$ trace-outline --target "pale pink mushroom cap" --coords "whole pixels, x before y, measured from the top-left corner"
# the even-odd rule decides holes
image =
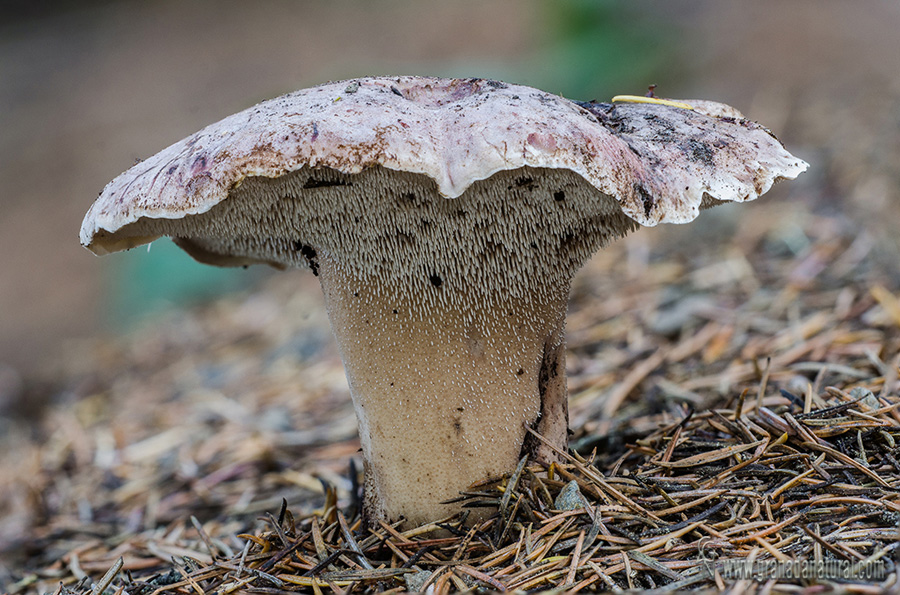
[[[134,166],[107,185],[86,216],[79,236],[83,245],[99,255],[146,243],[163,234],[145,233],[137,223],[144,219],[176,219],[210,210],[248,177],[274,178],[304,168],[329,168],[352,175],[374,166],[423,175],[433,180],[440,195],[457,199],[476,181],[488,179],[497,172],[525,167],[572,170],[597,192],[616,198],[623,213],[643,226],[693,221],[705,200],[741,202],[757,198],[781,178],[793,179],[808,166],[787,152],[769,131],[722,104],[697,100],[695,111],[651,104],[582,104],[533,88],[480,79],[445,79],[421,77],[379,77],[325,84],[266,101],[211,125]]]

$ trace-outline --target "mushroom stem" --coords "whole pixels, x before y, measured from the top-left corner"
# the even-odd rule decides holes
[[[417,525],[459,512],[460,504],[445,504],[473,483],[511,472],[524,452],[539,460],[552,461],[553,454],[525,431],[527,426],[535,429],[560,449],[567,447],[567,409],[564,354],[564,323],[569,283],[514,298],[509,288],[514,279],[499,279],[489,301],[477,288],[451,296],[446,294],[459,284],[431,282],[431,289],[423,296],[405,289],[399,281],[382,280],[351,272],[322,254],[319,263],[320,280],[357,414],[365,467],[365,515],[369,523],[404,518]]]

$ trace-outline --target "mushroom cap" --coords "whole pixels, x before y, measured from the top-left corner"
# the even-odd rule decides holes
[[[266,101],[211,125],[130,168],[107,185],[85,217],[80,234],[81,244],[99,255],[147,243],[164,234],[155,226],[141,230],[141,220],[178,219],[210,211],[250,177],[276,178],[303,168],[330,168],[344,174],[357,174],[375,166],[430,177],[440,194],[450,199],[461,196],[473,184],[501,171],[527,167],[571,170],[586,181],[597,193],[614,198],[623,213],[642,226],[693,221],[701,208],[722,201],[753,201],[781,178],[795,179],[808,165],[790,154],[769,131],[725,105],[707,101],[686,101],[694,110],[649,103],[579,103],[529,87],[481,79],[448,79],[410,76],[365,78],[324,84]],[[244,264],[248,259],[206,258],[216,264]]]

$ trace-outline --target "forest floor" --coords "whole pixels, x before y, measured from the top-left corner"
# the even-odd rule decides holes
[[[900,299],[884,242],[800,194],[706,211],[692,228],[643,230],[599,253],[575,279],[568,318],[571,453],[549,470],[527,463],[513,475],[473,489],[468,503],[496,512],[479,526],[458,518],[403,533],[389,525],[362,530],[357,516],[359,448],[353,408],[316,283],[307,273],[278,274],[253,291],[173,314],[126,336],[78,342],[60,362],[54,401],[37,427],[8,432],[0,465],[0,577],[11,594],[56,592],[87,593],[111,569],[111,587],[137,593],[419,590],[431,584],[437,592],[460,590],[719,588],[736,585],[746,592],[835,588],[866,594],[897,583],[900,511]],[[765,564],[792,561],[820,568],[804,578],[765,578]]]

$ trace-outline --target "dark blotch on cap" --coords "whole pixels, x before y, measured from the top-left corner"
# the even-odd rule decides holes
[[[633,187],[634,191],[640,200],[643,206],[644,215],[648,218],[656,202],[654,198],[640,182],[634,182]]]
[[[687,149],[692,160],[700,162],[706,165],[713,165],[714,161],[713,156],[713,149],[707,144],[701,141],[690,139],[687,144]]]

